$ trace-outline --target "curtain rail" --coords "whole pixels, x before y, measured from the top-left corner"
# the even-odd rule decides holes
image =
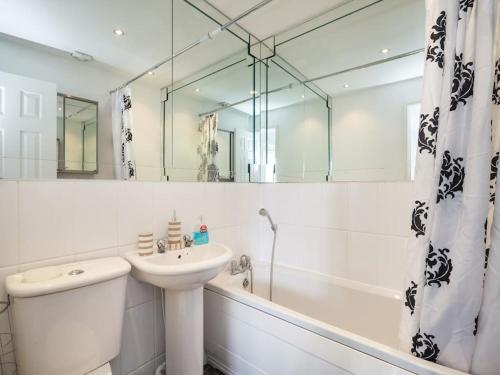
[[[245,11],[233,19],[229,21],[223,25],[209,32],[199,39],[193,42],[180,50],[176,52],[171,56],[163,60],[131,79],[114,89],[109,92],[111,94],[127,86],[133,82],[148,74],[148,72],[152,71],[188,51],[200,44],[212,39],[225,30],[243,18],[266,5],[274,0],[264,0],[259,3]]]
[[[293,88],[297,86],[305,85],[305,84],[335,76],[353,71],[359,70],[396,60],[418,54],[424,52],[424,48],[420,48],[415,50],[378,60],[365,64],[334,72],[319,76],[309,79],[300,81],[293,83],[268,91],[267,94],[272,94],[284,90]],[[235,106],[244,103],[248,101],[253,100],[253,95],[252,97],[245,99],[239,101],[222,107],[217,108],[213,110],[205,112],[199,114],[200,117],[234,107]],[[255,96],[256,99],[261,97],[261,94]]]

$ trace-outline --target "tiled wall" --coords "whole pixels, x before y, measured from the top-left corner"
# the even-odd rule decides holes
[[[75,261],[82,259],[116,255],[135,249],[137,234],[142,231],[153,231],[156,238],[165,237],[167,222],[175,208],[179,218],[183,220],[186,233],[198,224],[200,214],[208,226],[213,240],[226,243],[233,248],[236,254],[254,251],[248,247],[257,244],[257,238],[247,229],[257,226],[250,219],[257,219],[257,215],[250,215],[258,210],[259,185],[245,184],[154,183],[106,181],[0,181],[0,301],[6,298],[3,283],[6,276],[20,270]],[[164,332],[161,314],[160,292],[156,288],[136,281],[130,277],[128,282],[126,309],[121,354],[112,363],[114,374],[152,375],[154,369],[164,358]],[[7,330],[8,322],[4,313],[0,318],[0,333]]]
[[[397,183],[342,183],[320,184],[284,184],[262,185],[262,201],[278,224],[278,232],[276,254],[276,262],[290,266],[370,284],[400,292],[403,286],[406,255],[406,247],[410,229],[411,204],[413,184],[405,182]],[[272,240],[272,231],[264,220],[261,224],[261,244],[258,255],[260,259],[269,260]]]
[[[199,215],[208,226],[212,240],[225,243],[233,248],[236,257],[244,252],[264,261],[269,261],[272,237],[267,221],[257,213],[261,206],[267,207],[280,226],[275,261],[282,264],[376,285],[400,291],[403,277],[405,250],[409,229],[410,207],[412,184],[408,183],[254,184],[157,183],[105,181],[0,181],[0,300],[6,299],[3,282],[6,275],[31,268],[123,253],[135,249],[136,235],[142,231],[153,231],[157,239],[166,235],[166,224],[175,209],[187,233],[199,224]],[[164,342],[159,290],[129,278],[121,355],[112,362],[114,374],[154,374],[153,369],[163,360]],[[7,323],[4,313],[0,318],[0,330],[5,332]]]

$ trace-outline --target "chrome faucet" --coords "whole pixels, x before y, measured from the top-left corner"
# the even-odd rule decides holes
[[[242,255],[240,258],[239,263],[235,260],[231,260],[231,272],[230,270],[231,275],[236,275],[247,271],[251,271],[252,269],[251,259],[250,257],[246,255]]]

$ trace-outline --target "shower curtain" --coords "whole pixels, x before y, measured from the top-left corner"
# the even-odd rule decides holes
[[[407,282],[404,295],[400,336],[403,347],[415,356],[474,374],[500,374],[500,234],[500,206],[494,209],[497,187],[496,181],[500,144],[499,122],[500,90],[500,72],[497,0],[427,0],[426,55],[422,109],[420,120],[416,174],[416,186],[409,247]]]
[[[201,142],[197,150],[198,154],[200,155],[201,161],[199,168],[197,177],[198,181],[214,182],[218,181],[219,173],[218,168],[215,163],[215,157],[218,151],[217,135],[218,119],[217,114],[213,113],[214,114],[205,115],[200,119],[199,130],[202,133],[201,138]]]
[[[133,149],[132,103],[131,98],[131,89],[127,87],[116,91],[112,95],[112,126],[113,148],[114,149],[113,158],[114,171],[116,179],[129,180],[136,180],[136,168]]]

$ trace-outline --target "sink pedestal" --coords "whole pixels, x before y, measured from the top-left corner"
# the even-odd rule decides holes
[[[165,289],[165,322],[166,356],[166,374],[179,375],[203,375],[203,286],[199,286],[193,289],[183,290],[177,290]]]
[[[136,251],[129,251],[125,256],[132,265],[132,274],[137,280],[149,283],[163,289],[165,293],[166,375],[203,375],[204,344],[203,339],[203,284],[214,278],[221,272],[232,257],[232,250],[221,244],[211,243],[208,244],[144,256],[138,255]]]

